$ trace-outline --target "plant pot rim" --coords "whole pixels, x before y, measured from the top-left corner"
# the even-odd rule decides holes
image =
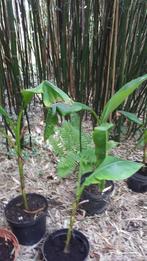
[[[41,215],[37,216],[34,220],[30,221],[26,221],[19,223],[14,221],[7,217],[6,212],[9,208],[9,207],[12,203],[15,200],[22,197],[22,195],[19,195],[11,199],[10,200],[7,204],[4,210],[5,216],[8,223],[12,223],[13,224],[17,227],[21,227],[25,226],[23,227],[31,226],[41,219],[44,214],[45,216],[47,211],[48,205],[47,199],[42,195],[37,193],[28,193],[25,195],[33,195],[38,197],[42,197],[40,198],[44,199],[44,201],[46,205],[46,206],[43,211]]]
[[[7,237],[12,243],[15,249],[15,252],[14,261],[16,260],[16,258],[18,255],[20,248],[19,242],[18,241],[15,235],[9,230],[5,228],[0,228],[0,237]]]
[[[47,261],[47,257],[46,259],[44,251],[45,250],[45,246],[50,238],[54,238],[59,236],[67,234],[68,229],[66,228],[62,228],[57,230],[56,230],[47,236],[47,237],[42,246],[42,248],[43,260]],[[85,261],[88,256],[90,247],[89,242],[87,238],[81,231],[75,229],[74,228],[72,233],[79,238],[83,239],[84,245],[85,243],[86,254],[84,259]]]

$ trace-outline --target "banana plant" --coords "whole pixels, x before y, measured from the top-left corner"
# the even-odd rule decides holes
[[[21,142],[22,136],[21,130],[23,115],[23,108],[21,109],[19,113],[16,121],[11,118],[10,116],[2,106],[0,106],[0,113],[5,120],[11,135],[8,135],[1,127],[0,131],[2,134],[8,141],[10,145],[10,146],[14,148],[17,156],[18,167],[19,171],[20,185],[20,189],[23,201],[24,207],[24,208],[28,210],[28,204],[25,189],[25,184],[23,168],[23,154]]]
[[[52,105],[53,103],[61,101],[71,103],[71,100],[68,95],[61,90],[50,82],[44,81],[44,82],[35,88],[22,91],[22,105],[16,121],[12,119],[10,115],[7,112],[1,105],[0,108],[0,114],[5,120],[8,128],[11,134],[12,135],[7,135],[7,134],[1,127],[0,131],[4,137],[8,140],[9,144],[14,148],[17,156],[18,167],[19,171],[20,185],[20,189],[23,201],[24,208],[28,210],[28,205],[25,188],[25,181],[23,167],[23,152],[21,144],[22,134],[22,127],[23,115],[25,110],[35,94],[42,94],[42,97],[44,105],[48,107]]]

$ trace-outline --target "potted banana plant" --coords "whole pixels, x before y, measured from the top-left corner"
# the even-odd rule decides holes
[[[134,191],[134,192],[138,192],[142,193],[147,192],[147,129],[145,125],[143,123],[134,113],[130,113],[123,111],[119,111],[120,113],[131,121],[141,126],[142,133],[141,137],[138,143],[138,145],[142,147],[143,149],[143,158],[141,163],[142,163],[145,165],[141,168],[130,177],[129,177],[127,181],[128,187]]]
[[[20,184],[20,195],[14,198],[9,201],[5,208],[5,213],[6,219],[10,226],[13,232],[18,239],[20,244],[27,245],[32,245],[38,242],[44,234],[46,229],[46,222],[47,204],[47,200],[43,196],[36,193],[26,193],[25,184],[25,179],[23,167],[24,163],[23,155],[23,151],[21,142],[22,138],[22,130],[21,128],[23,119],[24,107],[21,108],[16,121],[12,119],[10,115],[6,111],[5,109],[0,106],[0,113],[5,119],[10,134],[6,134],[1,127],[0,130],[3,136],[7,138],[9,144],[15,151],[17,159],[18,168]]]
[[[71,104],[56,104],[51,107],[49,111],[50,118],[47,118],[45,133],[45,138],[49,137],[53,131],[53,129],[48,128],[48,122],[52,121],[52,127],[54,124],[54,120],[58,114],[64,116],[71,115],[72,113],[79,112],[83,110],[88,110],[93,114],[97,121],[97,125],[94,129],[92,135],[93,142],[95,146],[94,152],[95,150],[96,163],[93,167],[92,172],[82,180],[82,176],[84,175],[85,169],[89,169],[90,159],[85,160],[85,157],[77,157],[76,164],[76,192],[75,199],[72,205],[72,208],[69,225],[68,229],[63,229],[56,231],[48,237],[43,246],[43,255],[45,260],[69,260],[67,261],[77,260],[81,261],[86,259],[89,249],[88,242],[85,237],[81,232],[74,230],[74,226],[76,219],[76,215],[80,200],[83,193],[86,188],[92,185],[96,185],[102,193],[106,188],[107,181],[122,180],[127,178],[140,169],[143,165],[143,164],[121,159],[107,154],[107,150],[109,145],[109,141],[108,137],[109,131],[112,127],[111,123],[107,122],[111,113],[137,88],[141,85],[141,83],[147,79],[147,74],[128,83],[124,86],[116,93],[111,98],[105,106],[103,112],[99,118],[96,113],[87,106],[80,103],[74,102]],[[62,166],[62,172],[58,171],[58,175],[64,178],[69,174],[71,174],[71,169],[69,172],[65,162]],[[80,151],[82,154],[82,147],[80,144]],[[79,135],[80,143],[81,145],[81,135]]]
[[[39,93],[42,94],[42,98],[44,105],[49,107],[53,102],[62,100],[69,101],[68,95],[64,94],[61,90],[49,82],[45,81],[40,85],[30,90],[26,90],[22,91],[22,105],[16,121],[12,118],[2,106],[0,106],[0,113],[5,120],[9,131],[8,134],[0,127],[0,131],[4,137],[6,137],[9,143],[14,149],[16,154],[18,167],[19,176],[20,184],[20,193],[22,194],[14,198],[8,203],[5,209],[5,215],[8,222],[12,230],[18,239],[20,244],[27,245],[32,245],[38,242],[42,237],[45,233],[46,229],[46,217],[48,204],[46,198],[36,193],[26,193],[25,184],[25,179],[23,167],[24,163],[23,155],[23,151],[21,142],[23,134],[22,128],[23,116],[28,104],[30,103],[33,96],[34,95]]]

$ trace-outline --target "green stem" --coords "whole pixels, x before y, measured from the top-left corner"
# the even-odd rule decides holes
[[[147,164],[147,129],[145,129],[144,132],[144,150],[143,163],[146,164]]]
[[[70,222],[67,234],[66,242],[65,244],[64,253],[69,253],[70,251],[69,246],[72,235],[73,227],[76,219],[76,215],[78,206],[78,204],[77,200],[75,200],[72,205],[72,212],[70,218]]]
[[[105,180],[101,180],[99,184],[99,188],[101,192],[103,191],[105,187],[105,182],[106,184]]]
[[[80,148],[80,152],[82,152],[82,116],[80,111],[80,120],[79,133],[79,138]]]
[[[76,198],[72,205],[72,212],[70,218],[69,228],[68,229],[67,236],[64,249],[64,253],[69,253],[70,251],[70,249],[69,245],[71,240],[73,228],[74,225],[76,220],[76,215],[80,199],[82,192],[84,188],[84,187],[81,186],[81,174],[79,170],[78,175],[77,187],[76,192]]]
[[[24,208],[28,210],[29,209],[28,204],[28,203],[25,190],[25,184],[23,170],[23,162],[21,156],[18,156],[18,165],[19,169],[20,183],[21,192],[23,200]]]
[[[99,118],[95,112],[95,111],[92,110],[91,114],[94,118],[95,121],[96,119],[96,125],[97,127],[100,123],[100,122]]]
[[[16,151],[18,159],[19,176],[20,178],[20,187],[23,200],[24,208],[28,210],[29,209],[25,190],[25,185],[23,169],[22,151],[21,138],[21,130],[23,115],[23,110],[21,110],[18,117],[16,131],[15,136],[16,134]]]

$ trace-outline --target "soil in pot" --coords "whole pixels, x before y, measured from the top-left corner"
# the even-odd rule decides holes
[[[34,193],[29,193],[31,194],[27,194],[28,205],[29,207],[29,211],[24,209],[22,200],[22,196],[19,196],[11,200],[7,205],[5,209],[5,215],[8,222],[13,232],[16,236],[17,237],[20,244],[27,245],[32,245],[36,243],[41,239],[45,232],[46,228],[46,220],[47,204],[47,200],[41,195]]]
[[[56,231],[50,235],[49,236],[45,242],[43,248],[43,255],[45,260],[48,261],[82,261],[86,260],[87,257],[89,252],[89,244],[87,238],[80,232],[76,230],[73,231],[73,233],[70,244],[70,249],[69,253],[64,253],[65,242],[66,240],[67,229],[63,229]]]
[[[110,197],[114,189],[114,183],[111,181],[106,181],[105,184],[105,188],[104,192],[100,192],[97,184],[93,184],[85,188],[81,197],[80,203],[81,201],[80,207],[85,210],[87,215],[101,214],[102,213],[106,210],[107,206],[110,201]],[[83,182],[85,178],[89,176],[92,173],[86,173],[82,178],[82,182]]]
[[[133,191],[135,192],[142,193],[147,192],[147,166],[146,166],[144,167],[143,167],[137,172],[129,178],[128,179],[127,181],[128,187],[129,188]]]

